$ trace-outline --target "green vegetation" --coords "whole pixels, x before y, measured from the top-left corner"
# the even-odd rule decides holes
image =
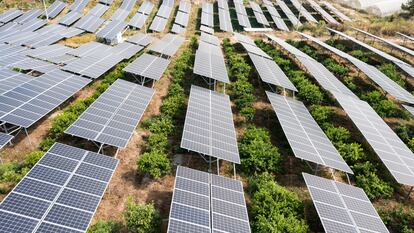
[[[87,233],[116,233],[120,231],[121,225],[118,223],[117,223],[110,221],[98,221],[97,223],[92,226],[88,228]]]
[[[278,185],[271,175],[267,173],[264,173],[249,180],[250,188],[249,191],[252,197],[250,211],[252,231],[258,233],[276,232],[295,233],[304,233],[308,232],[308,227],[303,219],[304,207],[297,195]]]
[[[401,206],[402,205],[398,205],[390,208],[382,208],[378,211],[381,218],[387,227],[393,232],[410,233],[414,233],[414,209]]]
[[[255,114],[254,102],[257,100],[254,94],[254,89],[253,85],[249,81],[249,76],[251,72],[251,67],[240,54],[236,53],[235,49],[231,44],[229,39],[227,38],[223,40],[223,45],[225,53],[227,60],[227,64],[230,70],[229,74],[233,82],[231,89],[231,96],[234,101],[237,108],[240,114],[244,117],[246,121],[250,121],[254,118]]]
[[[402,8],[403,12],[406,16],[414,16],[414,0],[409,0],[407,3],[403,4],[401,8]]]
[[[360,97],[363,101],[364,100],[369,103],[378,114],[379,116],[384,117],[389,117],[406,118],[408,117],[403,110],[390,100],[385,97],[381,92],[377,91],[373,91],[362,94]]]
[[[399,85],[403,87],[407,86],[406,85],[405,81],[401,78],[401,75],[397,70],[394,64],[388,63],[384,63],[380,65],[379,64],[378,69],[387,76],[394,81]]]
[[[246,174],[254,174],[264,172],[268,172],[272,173],[280,171],[281,156],[278,150],[279,149],[271,144],[270,134],[267,129],[263,128],[258,128],[252,125],[248,126],[242,137],[240,138],[239,143],[239,151],[241,159],[241,165]]]
[[[161,114],[155,117],[149,119],[144,122],[143,126],[150,131],[150,136],[147,138],[145,146],[145,152],[137,160],[137,168],[138,172],[149,175],[154,178],[158,178],[170,174],[172,167],[171,162],[168,157],[168,152],[170,148],[168,139],[176,133],[175,129],[176,129],[177,118],[182,116],[184,114],[185,104],[184,80],[186,75],[189,70],[194,58],[193,49],[195,47],[196,40],[192,39],[191,42],[190,47],[185,50],[176,61],[170,73],[172,77],[171,83],[169,87],[167,95],[160,106]]]
[[[137,204],[130,198],[127,203],[127,206],[124,212],[124,217],[126,225],[129,231],[136,233],[154,233],[158,232],[161,224],[161,217],[159,213],[155,208],[153,204]]]

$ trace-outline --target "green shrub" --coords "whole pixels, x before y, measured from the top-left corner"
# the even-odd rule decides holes
[[[354,50],[350,52],[351,55],[356,58],[364,62],[368,62],[369,60],[369,59],[366,52],[365,52],[361,50]]]
[[[159,232],[161,222],[161,218],[159,213],[154,207],[153,203],[147,204],[136,204],[130,197],[127,202],[126,210],[125,210],[124,215],[123,213],[127,228],[131,231],[137,233],[154,233]]]
[[[365,161],[367,158],[361,145],[357,143],[343,143],[338,146],[338,150],[339,152],[346,161],[351,164],[354,164],[358,162]]]
[[[249,179],[251,198],[251,223],[253,232],[285,232],[294,233],[298,232],[300,233],[308,231],[308,227],[303,219],[303,215],[304,207],[297,195],[294,193],[289,191],[276,183],[272,176],[266,172],[260,175]]]
[[[34,152],[30,152],[27,156],[26,154],[24,165],[29,168],[32,168],[40,159],[46,153],[42,151],[32,151]]]
[[[303,75],[303,76],[296,75],[291,78],[292,82],[293,81],[299,92],[298,97],[306,103],[308,104],[317,105],[321,104],[323,102],[324,96],[319,87],[313,84]]]
[[[373,164],[368,161],[364,163],[359,163],[353,166],[352,167],[357,175],[355,176],[356,180],[357,186],[362,188],[370,199],[372,200],[380,198],[388,198],[392,196],[394,190],[392,186],[388,183],[380,179],[377,175],[377,170]]]
[[[349,142],[351,135],[349,131],[345,128],[340,126],[341,127],[336,127],[331,124],[326,124],[324,125],[325,131],[325,133],[330,140],[336,145],[338,144],[345,143]]]
[[[165,116],[172,117],[182,114],[184,111],[185,97],[182,95],[173,95],[175,96],[170,96],[163,100],[163,101],[160,107],[161,113],[165,115]]]
[[[120,231],[121,225],[112,221],[98,221],[97,223],[90,227],[89,228],[87,231],[87,233],[116,233]]]
[[[371,91],[361,96],[361,99],[367,101],[373,108],[381,117],[403,117],[404,115],[403,110],[399,109],[397,105],[390,100],[386,99],[379,91]]]
[[[332,118],[334,115],[334,113],[332,109],[326,106],[317,105],[313,105],[310,110],[310,112],[313,118],[321,125],[332,120]]]
[[[407,142],[411,140],[414,136],[414,126],[400,123],[396,128],[395,130],[398,135],[403,141]]]
[[[240,139],[239,146],[239,151],[241,159],[241,165],[243,169],[247,174],[251,174],[263,172],[276,172],[280,171],[281,156],[278,150],[278,148],[272,145],[270,137],[270,133],[264,128],[257,128],[253,126],[249,126],[243,135]]]
[[[378,66],[379,70],[386,75],[391,79],[397,83],[399,85],[403,87],[406,85],[404,79],[403,81],[400,74],[397,70],[394,64],[388,63],[383,63],[382,65]]]
[[[412,208],[408,208],[405,206],[401,206],[397,205],[396,207],[381,208],[378,212],[387,228],[391,230],[393,232],[410,233],[414,233],[414,211]]]
[[[151,133],[156,134],[161,134],[170,135],[173,131],[174,133],[175,126],[173,121],[170,117],[164,116],[160,116],[152,118],[151,118],[147,120],[144,122],[144,126],[148,128]]]
[[[147,146],[146,146],[148,150],[153,150],[151,149],[159,150],[165,152],[167,152],[169,145],[168,136],[165,134],[156,133],[150,135],[147,140]]]
[[[157,178],[170,174],[171,170],[171,163],[166,154],[162,151],[155,149],[154,149],[149,152],[146,152],[139,157],[137,161],[137,166],[138,172],[142,173],[143,174],[147,174],[154,178]]]
[[[328,58],[323,61],[323,65],[329,70],[333,73],[338,76],[343,77],[348,74],[349,70],[348,68],[343,65],[338,63],[334,60],[332,58]]]
[[[357,91],[358,90],[358,86],[354,83],[353,77],[349,76],[348,76],[343,79],[345,84],[349,89],[353,91]]]

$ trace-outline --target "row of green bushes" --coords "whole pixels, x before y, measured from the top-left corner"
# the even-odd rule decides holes
[[[249,179],[249,193],[251,197],[250,211],[252,231],[258,233],[278,232],[291,233],[304,233],[308,232],[308,226],[304,220],[304,205],[296,194],[277,184],[273,177],[268,173],[264,173]]]
[[[393,232],[408,233],[414,233],[414,209],[409,207],[404,206],[400,204],[398,205],[394,205],[390,207],[386,208],[380,208],[378,212],[386,226]]]
[[[382,198],[386,198],[391,196],[393,192],[393,188],[390,184],[379,177],[378,166],[375,162],[371,162],[361,145],[351,140],[351,133],[345,128],[333,124],[335,118],[337,118],[334,111],[330,108],[320,104],[324,103],[328,104],[332,101],[328,99],[328,95],[323,92],[319,87],[314,84],[312,84],[307,75],[301,71],[293,71],[299,69],[294,63],[284,57],[272,46],[261,41],[256,41],[257,45],[273,57],[276,62],[293,82],[299,76],[301,80],[307,80],[307,86],[313,85],[318,88],[312,88],[311,94],[301,95],[301,87],[295,82],[299,91],[299,98],[306,103],[310,107],[310,111],[312,115],[324,131],[327,136],[332,142],[347,162],[353,169],[355,173],[355,179],[358,186],[364,189],[367,194],[371,199]],[[314,53],[314,51],[309,48],[305,48],[306,51]],[[316,57],[321,55],[315,53],[313,56]],[[312,98],[308,97],[310,96],[315,96]]]
[[[168,157],[169,146],[170,144],[169,139],[175,132],[176,119],[184,114],[185,104],[184,80],[186,75],[190,68],[190,64],[192,64],[194,59],[193,50],[197,43],[196,39],[192,38],[190,47],[185,50],[176,61],[170,73],[172,78],[166,98],[163,101],[160,107],[161,114],[155,117],[151,118],[144,122],[143,126],[150,131],[150,136],[147,138],[145,146],[145,152],[137,160],[137,166],[138,172],[149,175],[154,178],[158,178],[170,174],[172,168],[171,163]]]
[[[245,60],[241,55],[236,52],[234,48],[231,44],[229,39],[226,37],[223,41],[223,46],[227,60],[227,64],[229,69],[229,75],[233,82],[231,88],[231,92],[230,94],[240,114],[244,117],[246,121],[252,121],[255,115],[255,111],[254,105],[256,98],[254,94],[254,89],[253,85],[249,81],[249,77],[251,73],[252,68]]]
[[[111,221],[99,221],[88,229],[87,233],[112,233],[125,232],[124,229],[128,229],[128,232],[143,233],[155,233],[160,231],[161,221],[161,215],[155,207],[153,203],[145,204],[138,204],[134,202],[132,198],[128,198],[125,211],[123,213],[123,223]]]

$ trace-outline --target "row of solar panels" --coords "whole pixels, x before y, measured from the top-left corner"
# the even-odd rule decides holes
[[[190,15],[191,9],[191,3],[184,1],[180,1],[177,13],[175,19],[175,20],[171,29],[171,32],[178,34],[180,34],[184,33],[189,22]]]

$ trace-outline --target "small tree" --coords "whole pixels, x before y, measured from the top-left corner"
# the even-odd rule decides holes
[[[98,221],[97,223],[92,226],[88,229],[87,233],[114,233],[118,232],[120,228],[120,224],[110,221]]]
[[[161,223],[161,218],[159,213],[154,207],[153,203],[147,204],[136,204],[130,197],[127,202],[127,206],[124,213],[124,217],[126,224],[127,228],[131,231],[137,233],[152,233],[159,232],[159,228]]]
[[[401,5],[403,6],[401,7],[404,12],[409,16],[414,16],[414,0],[410,0],[406,3]]]
[[[141,155],[137,161],[137,167],[138,171],[144,174],[149,174],[150,176],[154,178],[158,178],[166,175],[170,173],[171,171],[171,163],[166,154],[162,151],[154,149],[154,150],[145,153]]]

